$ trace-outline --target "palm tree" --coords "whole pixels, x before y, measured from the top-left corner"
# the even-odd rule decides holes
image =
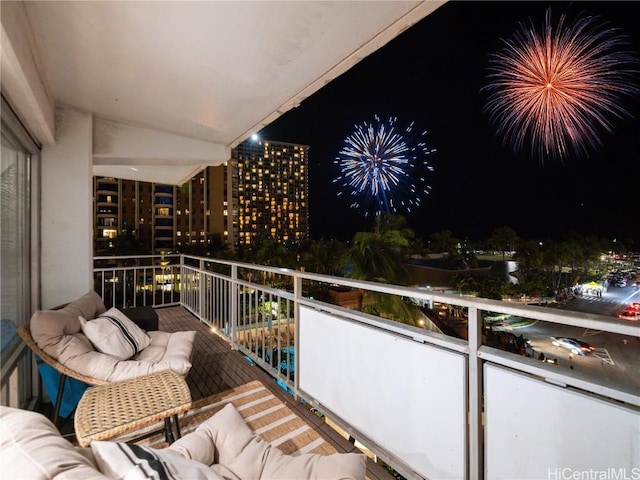
[[[422,258],[427,250],[422,239],[420,238],[416,238],[410,241],[409,250],[409,255],[416,256]]]
[[[373,232],[357,232],[354,236],[350,247],[345,256],[345,263],[349,268],[348,276],[355,279],[402,285],[406,285],[410,277],[406,268],[407,252],[410,242],[414,237],[413,231],[405,227],[406,221],[403,217],[393,214],[383,214],[375,218]],[[391,295],[369,292],[373,303],[370,308],[372,312],[387,316],[398,321],[414,324],[418,314],[418,309],[407,299]],[[358,309],[363,312],[364,306],[364,291],[358,290]]]
[[[450,257],[454,256],[457,252],[457,248],[460,241],[454,237],[450,230],[445,229],[431,235],[432,242],[430,250],[434,253],[440,253]]]
[[[296,263],[287,247],[270,238],[265,238],[257,244],[257,248],[253,253],[253,261],[262,265],[281,266],[290,268],[294,268]]]
[[[350,278],[391,283],[405,282],[408,278],[408,273],[405,265],[406,261],[406,250],[413,235],[412,230],[404,228],[405,221],[403,217],[391,214],[382,214],[375,218],[373,232],[357,232],[354,236],[346,258],[351,267]]]
[[[341,265],[340,263],[346,250],[346,244],[337,240],[328,240],[322,239],[319,241],[309,240],[300,245],[298,260],[299,267],[307,271],[316,273],[334,275],[340,270]]]
[[[526,277],[527,272],[541,268],[543,264],[543,255],[540,249],[539,243],[533,240],[524,240],[520,242],[517,250],[512,259],[517,262],[519,266],[520,273]]]
[[[544,266],[551,271],[551,284],[554,290],[558,290],[560,286],[563,275],[564,266],[568,264],[572,256],[572,245],[566,242],[562,242],[558,243],[549,243],[544,250],[543,255]]]
[[[506,226],[495,228],[490,238],[489,242],[493,247],[502,252],[503,260],[504,262],[506,251],[514,251],[519,239],[519,235],[511,228]]]

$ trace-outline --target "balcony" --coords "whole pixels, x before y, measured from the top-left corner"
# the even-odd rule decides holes
[[[98,266],[94,269],[96,289],[110,306],[158,306],[163,329],[195,329],[199,331],[193,371],[187,378],[195,399],[253,380],[270,378],[273,388],[293,402],[294,398],[323,415],[320,432],[340,443],[332,426],[408,478],[545,478],[557,471],[602,471],[613,468],[631,470],[640,462],[640,389],[637,384],[618,383],[607,376],[570,368],[564,357],[560,366],[490,347],[483,336],[482,312],[508,314],[547,323],[620,335],[635,342],[640,336],[640,327],[602,316],[443,293],[435,291],[371,283],[284,269],[187,256],[96,258],[96,266],[109,259],[110,267]],[[468,310],[467,341],[399,323],[316,299],[320,291],[331,286],[404,296],[422,305],[444,304]],[[315,426],[318,417],[311,414],[304,417]]]
[[[13,129],[23,126],[29,132],[19,137],[31,160],[16,156],[15,167],[32,166],[34,182],[19,191],[34,192],[34,199],[20,198],[30,208],[16,213],[8,231],[22,242],[5,258],[20,259],[3,278],[3,318],[8,299],[17,299],[12,318],[18,323],[26,320],[35,309],[52,307],[81,294],[93,286],[110,305],[151,305],[160,308],[163,328],[194,328],[200,332],[195,367],[188,380],[196,397],[268,374],[280,395],[292,393],[408,478],[488,478],[591,478],[636,476],[640,459],[640,397],[637,385],[591,376],[565,365],[552,365],[490,347],[483,338],[482,313],[488,311],[522,316],[568,329],[580,328],[622,336],[636,352],[639,327],[604,317],[356,281],[267,267],[188,257],[119,259],[113,264],[92,266],[92,175],[180,185],[206,166],[229,161],[231,148],[302,101],[442,4],[438,1],[411,2],[263,2],[248,9],[242,2],[189,2],[187,7],[149,2],[2,2],[3,124],[14,111]],[[322,300],[314,293],[332,285],[410,297],[421,304],[442,303],[469,310],[465,341],[368,315]],[[34,408],[32,392],[38,393],[37,370],[26,348],[14,340],[2,355],[2,404]],[[329,437],[333,431],[315,416],[303,417]],[[235,36],[238,25],[267,36]],[[150,81],[148,66],[140,57],[161,68]],[[99,201],[98,210],[109,214],[111,204]],[[637,368],[630,368],[629,377],[638,378]],[[605,372],[616,366],[602,364]],[[184,62],[188,58],[209,60]]]

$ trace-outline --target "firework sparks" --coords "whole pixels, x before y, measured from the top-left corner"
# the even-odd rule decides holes
[[[542,161],[546,158],[556,158],[561,161],[572,154],[588,154],[602,145],[600,133],[613,131],[613,120],[629,116],[622,102],[624,98],[638,93],[638,62],[634,54],[627,50],[627,43],[617,29],[609,27],[598,17],[581,17],[569,25],[564,14],[555,29],[552,23],[551,9],[547,9],[543,35],[536,32],[532,22],[530,28],[521,23],[513,38],[504,40],[505,46],[501,51],[492,55],[488,85],[482,89],[490,93],[484,109],[505,144],[510,144],[517,153],[530,141],[532,155]]]
[[[427,194],[431,188],[427,185],[424,175],[428,171],[433,171],[433,167],[425,160],[429,154],[434,153],[436,149],[430,149],[422,138],[427,132],[415,135],[413,122],[401,132],[396,118],[391,118],[386,122],[382,122],[376,115],[373,122],[357,126],[354,132],[345,139],[343,147],[334,161],[342,172],[333,180],[343,189],[337,194],[347,193],[351,198],[350,208],[358,209],[363,208],[366,213],[399,213],[410,212],[412,208],[420,205],[423,194]]]

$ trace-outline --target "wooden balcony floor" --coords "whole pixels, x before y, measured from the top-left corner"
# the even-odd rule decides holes
[[[276,396],[299,415],[306,423],[336,448],[340,452],[358,452],[357,448],[307,408],[303,403],[298,401],[276,384],[275,380],[258,366],[250,364],[240,352],[232,350],[227,342],[210,331],[209,327],[200,321],[187,310],[181,307],[156,308],[159,318],[159,329],[167,331],[196,330],[196,336],[192,359],[192,367],[186,379],[191,391],[192,399],[197,400],[244,384],[254,380],[260,380]],[[393,478],[384,468],[369,459],[367,477],[372,480]]]
[[[309,410],[307,406],[293,397],[276,384],[274,379],[258,366],[250,364],[240,352],[232,350],[225,340],[211,332],[210,328],[187,310],[181,307],[156,308],[159,319],[159,329],[170,332],[189,330],[196,330],[196,334],[192,358],[192,367],[186,379],[194,401],[231,389],[255,380],[261,381],[273,394],[294,411],[314,430],[336,448],[337,452],[360,452],[356,447],[316,415]],[[368,458],[367,465],[367,480],[393,480],[393,476],[383,467]],[[62,420],[61,433],[71,440],[73,439],[73,419]],[[52,413],[51,402],[40,406],[39,411],[51,419]]]
[[[275,380],[258,366],[250,364],[240,352],[232,350],[227,342],[210,331],[209,327],[200,321],[187,310],[181,307],[156,308],[159,318],[159,330],[169,331],[196,330],[196,335],[192,359],[192,367],[186,379],[191,391],[192,400],[198,400],[239,386],[258,379],[278,398],[294,411],[313,429],[336,448],[337,452],[359,452],[357,448],[307,408],[303,403],[296,400],[276,384]],[[369,458],[367,465],[367,478],[371,480],[392,480],[393,476],[384,468]],[[73,434],[73,420],[69,419],[63,422],[60,428],[62,434],[71,438]],[[40,406],[40,412],[51,417],[51,403]]]

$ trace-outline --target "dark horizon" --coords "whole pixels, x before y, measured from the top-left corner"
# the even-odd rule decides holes
[[[446,4],[303,102],[301,106],[288,112],[258,133],[262,139],[310,145],[309,192],[311,238],[350,240],[355,232],[371,229],[373,218],[351,208],[332,181],[338,174],[334,161],[346,137],[352,133],[355,126],[378,115],[382,117],[397,117],[404,123],[415,121],[419,128],[426,129],[428,145],[438,151],[428,158],[436,170],[427,177],[432,192],[423,197],[421,206],[410,214],[402,213],[411,229],[426,242],[433,233],[448,229],[459,239],[486,240],[497,227],[510,226],[523,238],[542,240],[560,240],[569,235],[589,235],[637,245],[640,229],[637,211],[640,205],[640,99],[638,94],[626,104],[632,117],[614,122],[614,134],[602,134],[603,148],[587,158],[570,158],[563,162],[548,160],[542,164],[525,153],[517,155],[502,145],[487,117],[481,111],[486,97],[480,91],[486,80],[489,55],[502,47],[501,38],[511,37],[519,22],[532,20],[538,28],[549,5],[556,16],[565,11],[570,19],[581,13],[599,16],[626,36],[632,50],[640,53],[640,2],[454,2]]]

